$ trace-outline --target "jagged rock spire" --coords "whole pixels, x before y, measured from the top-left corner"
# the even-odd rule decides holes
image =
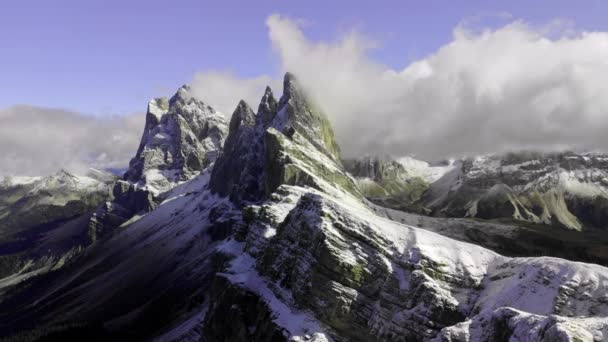
[[[354,189],[354,184],[344,175],[343,168],[339,156],[339,149],[328,121],[324,114],[311,103],[294,76],[288,72],[284,79],[284,88],[281,100],[277,103],[271,89],[267,87],[258,107],[258,112],[255,116],[255,124],[251,124],[253,114],[251,110],[244,102],[240,102],[232,117],[229,136],[226,141],[223,153],[215,164],[210,182],[211,190],[224,196],[229,196],[238,203],[245,201],[256,201],[270,194],[281,184],[311,185],[316,177],[329,177],[331,182],[339,182],[350,189]],[[310,174],[309,170],[317,170],[320,174]],[[325,170],[326,166],[331,164],[331,170]],[[302,167],[305,163],[310,167]]]
[[[340,162],[340,149],[335,139],[333,131],[327,117],[307,95],[295,76],[287,71],[284,77],[283,88],[283,93],[278,106],[278,111],[273,124],[280,132],[285,129],[284,125],[290,125],[320,150],[329,156],[337,162]]]
[[[296,79],[295,75],[289,72],[286,72],[284,76],[283,85],[283,97],[290,97],[288,98],[300,97],[300,88],[301,88]]]
[[[263,190],[261,178],[263,173],[263,161],[260,154],[263,149],[260,137],[262,130],[257,128],[263,125],[262,121],[256,120],[256,116],[251,108],[245,101],[241,100],[232,115],[229,132],[224,148],[213,169],[210,183],[213,190],[223,195],[230,195],[235,202],[254,200],[258,199]]]
[[[241,125],[246,125],[251,126],[255,125],[255,114],[251,108],[244,100],[241,99],[232,115],[229,127],[229,134],[237,131]]]
[[[268,126],[272,121],[277,111],[278,102],[275,98],[271,89],[269,86],[267,86],[263,96],[258,107],[257,117],[262,121],[264,126]]]
[[[145,212],[155,209],[161,194],[173,188],[178,182],[187,180],[199,174],[201,170],[216,160],[227,134],[227,125],[224,116],[195,97],[189,86],[184,85],[169,99],[164,97],[151,100],[148,105],[144,130],[138,150],[122,180],[117,181],[112,192],[112,202],[108,202],[105,207],[100,207],[89,222],[89,235],[93,241],[107,234],[138,212]]]
[[[216,159],[227,133],[227,127],[225,119],[222,114],[217,112],[212,108],[194,96],[190,87],[184,84],[171,99],[163,98],[155,99],[149,102],[146,118],[146,122],[140,145],[137,152],[124,176],[127,181],[149,187],[156,192],[162,192],[168,190],[175,182],[186,180],[197,174]]]

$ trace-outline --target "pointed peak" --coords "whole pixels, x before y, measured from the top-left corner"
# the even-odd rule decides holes
[[[56,175],[62,175],[73,176],[72,174],[63,168],[62,168],[56,172]]]
[[[241,99],[237,105],[237,110],[241,109],[246,110],[251,110],[250,106],[248,104],[245,100]]]
[[[261,104],[264,103],[276,102],[272,89],[268,86],[266,86],[264,94],[262,97],[261,102]]]
[[[291,81],[296,81],[296,78],[294,74],[290,72],[286,72],[284,76],[284,83],[293,82]]]
[[[189,94],[191,92],[191,88],[190,85],[186,84],[184,84],[178,89],[177,94],[181,94],[179,93],[185,94]]]
[[[73,174],[62,168],[50,176],[49,177],[49,178],[54,179],[68,179],[75,178],[75,176]]]
[[[270,87],[267,85],[263,96],[258,107],[258,116],[262,122],[265,127],[272,121],[273,117],[276,112],[278,103],[277,102]]]
[[[308,99],[307,93],[299,81],[293,73],[287,72],[284,77],[283,88],[283,93],[280,99],[279,103],[279,107],[281,107],[289,101],[291,100],[300,104],[305,104],[309,102],[309,97]]]
[[[251,126],[255,124],[255,115],[253,111],[249,105],[244,100],[240,100],[235,110],[232,115],[229,127],[229,132],[234,132],[243,124]]]
[[[160,118],[169,108],[169,102],[168,98],[164,97],[159,97],[161,98],[156,98],[149,101],[147,109],[147,113],[151,114],[160,119]]]
[[[185,84],[178,88],[177,92],[173,95],[169,101],[169,104],[172,106],[176,104],[177,103],[189,103],[191,99],[195,99],[197,98],[193,95],[192,90],[190,86],[186,84]]]
[[[296,78],[292,73],[288,72],[286,72],[284,77],[283,86],[283,96],[292,96],[298,93],[299,91],[299,86]]]
[[[265,89],[264,96],[265,97],[273,97],[273,93],[271,87],[267,85]]]

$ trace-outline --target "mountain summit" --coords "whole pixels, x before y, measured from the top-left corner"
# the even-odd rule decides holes
[[[139,147],[137,152],[124,176],[125,180],[159,192],[169,190],[176,182],[188,180],[215,161],[222,146],[227,133],[227,126],[223,115],[193,96],[189,86],[183,85],[171,99],[159,98],[152,100],[148,105],[145,127]]]
[[[233,114],[224,150],[212,172],[210,186],[213,191],[225,196],[231,196],[236,202],[260,200],[274,192],[279,185],[285,183],[295,185],[314,184],[316,176],[335,178],[330,181],[339,181],[355,192],[352,180],[344,176],[337,143],[328,120],[324,113],[314,106],[292,74],[288,73],[284,77],[282,97],[277,104],[271,89],[267,87],[258,107],[258,113],[254,114],[249,105],[242,100]],[[320,174],[314,175],[322,170]]]

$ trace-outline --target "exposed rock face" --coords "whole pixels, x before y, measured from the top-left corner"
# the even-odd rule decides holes
[[[190,87],[186,85],[181,87],[171,99],[159,98],[152,100],[148,105],[145,127],[138,150],[122,180],[115,183],[112,193],[112,201],[99,208],[90,220],[89,227],[89,237],[93,242],[110,233],[116,228],[138,213],[149,212],[155,208],[163,194],[175,187],[178,183],[191,179],[214,162],[220,153],[227,133],[227,126],[223,115],[192,95]]]
[[[288,73],[285,77],[283,94],[279,102],[275,100],[271,90],[267,88],[255,115],[249,106],[244,101],[240,102],[231,119],[230,130],[223,153],[219,158],[212,174],[210,184],[212,190],[224,196],[229,196],[238,203],[260,200],[269,195],[281,184],[315,185],[315,176],[321,175],[326,181],[343,183],[356,192],[354,182],[342,172],[343,168],[339,156],[339,149],[326,116],[312,105],[298,84],[294,76]]]
[[[207,342],[236,341],[255,341],[284,342],[289,336],[289,332],[272,321],[273,312],[262,298],[254,292],[244,290],[240,287],[221,277],[217,277],[213,286],[211,295],[216,299],[210,309],[203,328],[203,334]]]
[[[390,179],[407,178],[407,172],[403,166],[395,160],[388,156],[376,156],[374,157],[369,156],[358,159],[345,161],[345,165],[347,166],[347,170],[356,177],[367,178],[377,181],[381,181],[385,179]]]
[[[266,153],[265,182],[270,193],[254,204],[241,203],[245,224],[233,235],[243,249],[232,253],[234,258],[227,270],[217,275],[241,287],[241,296],[257,293],[276,314],[273,322],[298,321],[298,326],[283,325],[295,341],[319,332],[327,338],[352,341],[491,341],[520,336],[526,327],[542,330],[547,334],[530,335],[533,342],[550,339],[567,341],[601,335],[608,326],[608,301],[589,299],[595,296],[602,297],[607,289],[602,279],[608,280],[608,271],[600,266],[578,264],[550,258],[506,258],[484,249],[376,217],[347,182],[331,181],[344,178],[344,170],[327,169],[326,150],[314,153],[316,146],[296,130],[292,138],[289,131],[269,127],[263,136]],[[379,180],[399,174],[399,166],[371,162],[359,169],[359,175],[371,176]],[[230,313],[228,307],[242,313],[239,317],[247,317],[247,309],[235,302],[232,307],[226,301],[226,296],[215,297],[207,317]],[[595,316],[593,324],[581,324],[572,329],[573,320],[554,316]],[[506,312],[516,311],[535,320],[514,320]],[[207,318],[202,327],[214,326],[215,319]],[[252,331],[259,332],[260,322],[251,321]],[[246,340],[250,337],[235,337],[235,340]],[[488,316],[492,329],[487,329]],[[259,304],[252,304],[248,309],[256,308]],[[480,325],[483,333],[476,335]]]
[[[115,178],[97,171],[91,171],[85,176],[78,176],[61,169],[52,175],[34,178],[31,182],[23,183],[12,183],[7,179],[0,188],[0,236],[7,236],[37,226],[71,218],[82,214],[93,209],[109,197],[111,186]]]
[[[552,225],[558,225],[572,229],[580,230],[585,226],[605,228],[607,216],[603,210],[608,202],[608,156],[594,153],[578,154],[569,152],[556,154],[526,153],[514,153],[501,156],[480,157],[464,160],[458,176],[452,179],[444,196],[440,197],[430,191],[423,197],[423,203],[432,208],[435,213],[451,216],[466,216],[486,218],[508,218]]]
[[[14,179],[6,178],[0,186],[0,279],[27,277],[62,265],[65,261],[73,256],[77,250],[88,244],[86,225],[86,220],[79,219],[80,216],[88,216],[99,205],[109,198],[112,184],[116,178],[109,174],[92,169],[85,175],[75,175],[63,169],[46,177],[18,177]],[[83,221],[82,229],[78,229],[78,224]],[[0,280],[0,289],[4,283]]]
[[[443,166],[428,167],[427,163],[406,157],[396,161],[386,157],[363,158],[346,162],[349,172],[357,178],[358,185],[367,198],[381,205],[395,209],[446,217],[474,217],[486,219],[502,218],[580,230],[584,228],[605,228],[608,217],[605,210],[608,206],[608,156],[597,153],[542,153],[522,152],[462,159]],[[420,163],[426,164],[424,168],[420,168]]]
[[[190,86],[182,86],[170,100],[159,98],[149,102],[144,131],[139,148],[123,178],[127,181],[148,187],[160,193],[169,189],[177,182],[189,179],[214,162],[222,146],[227,133],[226,123],[222,115],[206,104],[192,96]]]
[[[266,285],[293,307],[306,311],[310,310],[318,320],[326,326],[325,332],[338,340],[361,341],[423,341],[450,335],[452,331],[461,331],[462,339],[445,339],[445,341],[494,341],[520,335],[524,325],[535,326],[555,316],[597,316],[593,324],[579,324],[560,317],[561,325],[577,324],[577,328],[561,335],[556,341],[569,341],[569,338],[601,334],[608,326],[608,321],[601,312],[608,314],[608,302],[590,298],[603,298],[606,289],[601,279],[608,279],[605,267],[572,263],[550,258],[531,258],[509,259],[479,247],[458,242],[420,230],[377,219],[363,207],[322,194],[291,187],[279,187],[276,199],[258,207],[245,208],[249,224],[244,249],[257,259],[254,270],[272,281]],[[496,333],[488,333],[485,323],[476,325],[485,333],[478,338],[470,337],[469,326],[461,327],[465,322],[490,320],[486,317],[499,317],[510,306],[537,318],[537,322],[519,322],[520,326],[503,329],[501,323],[494,323]]]
[[[372,157],[368,156],[363,158],[345,161],[345,166],[349,173],[355,177],[359,188],[365,196],[376,203],[398,209],[416,212],[424,212],[424,208],[416,205],[415,202],[418,201],[429,185],[428,181],[419,175],[406,169],[401,163],[388,156],[378,156]]]
[[[248,200],[258,200],[264,193],[264,186],[263,182],[264,170],[263,142],[261,136],[266,125],[261,118],[257,118],[252,109],[244,101],[240,101],[231,118],[229,134],[224,147],[224,151],[213,170],[212,177],[212,185],[215,191],[224,195],[232,195],[235,201]],[[269,89],[264,97],[269,97],[274,101],[272,94]]]

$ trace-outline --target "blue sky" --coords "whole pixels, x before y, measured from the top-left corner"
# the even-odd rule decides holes
[[[278,72],[278,58],[273,52],[265,22],[269,14],[276,13],[302,21],[302,28],[309,39],[333,41],[345,32],[355,29],[379,43],[379,47],[370,52],[373,60],[395,69],[402,69],[414,60],[423,58],[451,40],[453,28],[465,20],[471,25],[499,27],[513,20],[522,20],[533,25],[543,25],[554,19],[570,20],[579,30],[608,31],[605,15],[608,11],[608,3],[598,0],[566,1],[362,1],[161,1],[34,1],[24,0],[3,3],[0,13],[0,73],[2,81],[0,92],[0,108],[18,104],[25,104],[68,109],[95,115],[122,114],[143,111],[147,100],[155,96],[168,95],[180,85],[190,81],[197,71],[213,70],[230,71],[241,78]],[[506,19],[502,14],[508,13],[512,16]]]

